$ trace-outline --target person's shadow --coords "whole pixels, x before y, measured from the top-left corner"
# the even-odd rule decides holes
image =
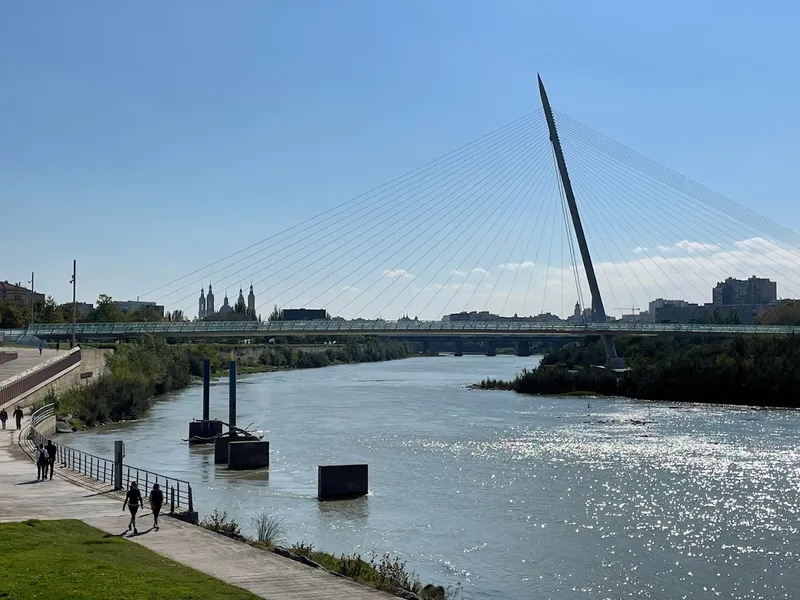
[[[21,482],[16,483],[15,485],[25,485],[36,484],[41,483],[41,480],[35,479],[37,480],[32,480]]]

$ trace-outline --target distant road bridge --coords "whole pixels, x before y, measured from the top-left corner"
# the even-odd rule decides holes
[[[729,337],[740,335],[773,335],[800,334],[800,327],[790,326],[628,323],[542,323],[519,321],[488,321],[456,322],[427,321],[348,321],[327,320],[321,321],[226,322],[222,321],[172,322],[83,323],[73,324],[34,324],[27,327],[26,334],[45,339],[57,340],[70,338],[74,331],[77,340],[96,339],[123,340],[149,335],[173,338],[240,338],[306,336],[367,336],[410,339],[457,338],[500,338],[529,339],[546,336],[629,335],[677,335]]]

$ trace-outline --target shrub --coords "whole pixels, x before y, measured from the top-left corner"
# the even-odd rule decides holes
[[[240,527],[236,521],[229,519],[226,512],[220,513],[216,508],[211,515],[207,516],[201,521],[200,525],[205,528],[228,537],[239,539],[243,539]]]
[[[262,513],[251,520],[256,531],[256,538],[259,542],[271,546],[275,546],[284,541],[286,532],[284,520]]]

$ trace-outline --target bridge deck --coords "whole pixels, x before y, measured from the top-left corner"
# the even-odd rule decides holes
[[[232,540],[198,527],[167,517],[161,519],[159,532],[147,531],[152,522],[150,510],[144,510],[137,517],[140,535],[127,538],[177,562],[249,591],[263,598],[294,600],[389,600],[392,596]],[[122,512],[122,501],[108,497],[109,489],[86,489],[57,476],[53,480],[37,483],[35,479],[36,468],[16,443],[17,431],[0,431],[0,518],[0,522],[22,521],[28,519],[79,519],[94,527],[115,535],[124,535],[129,516]]]
[[[8,347],[4,347],[5,350],[17,352],[19,358],[6,363],[0,364],[0,387],[4,381],[38,365],[60,354],[66,354],[66,351],[61,351],[44,349],[40,357],[38,348]]]
[[[460,322],[424,321],[351,321],[321,320],[319,321],[227,322],[220,321],[109,323],[80,323],[75,326],[75,335],[82,338],[104,338],[117,339],[148,335],[171,337],[250,337],[327,335],[338,336],[371,336],[412,337],[463,336],[528,337],[547,335],[700,335],[723,336],[765,334],[800,334],[800,327],[787,326],[630,323],[541,323],[526,321],[482,321]],[[66,338],[72,334],[72,324],[35,324],[28,328],[27,333],[47,339]]]

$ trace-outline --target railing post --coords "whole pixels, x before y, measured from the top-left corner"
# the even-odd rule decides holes
[[[175,491],[174,487],[170,487],[171,504],[171,508],[170,512],[173,513],[175,512]]]
[[[191,485],[189,485],[188,488],[188,508],[189,512],[193,512],[193,498]]]
[[[124,453],[124,443],[121,441],[115,441],[114,470],[114,490],[123,490],[122,474]]]

